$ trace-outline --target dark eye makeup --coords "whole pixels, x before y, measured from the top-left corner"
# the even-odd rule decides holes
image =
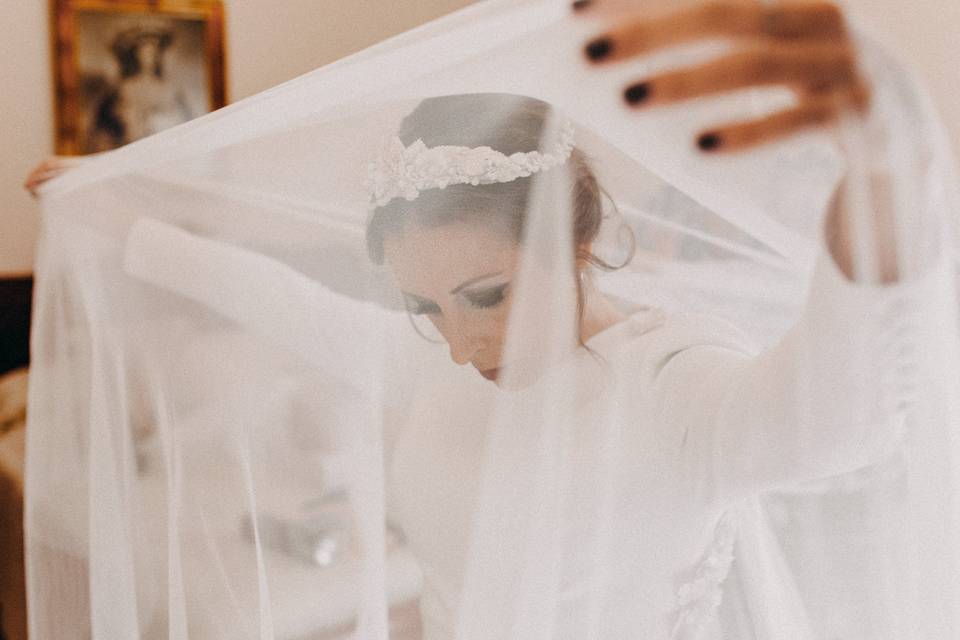
[[[509,287],[509,282],[489,288],[462,292],[460,294],[471,306],[481,309],[487,309],[495,307],[504,301]],[[404,294],[408,310],[412,315],[428,315],[441,313],[439,306],[433,301],[410,294]]]
[[[504,300],[509,284],[505,283],[491,288],[474,291],[463,292],[462,295],[474,306],[480,308],[491,308],[497,306]]]
[[[434,302],[408,294],[404,294],[408,312],[414,315],[440,314],[440,307]]]

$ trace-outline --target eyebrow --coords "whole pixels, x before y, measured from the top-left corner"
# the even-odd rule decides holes
[[[499,272],[491,273],[479,276],[466,281],[462,283],[452,290],[451,289],[450,294],[454,295],[471,285],[486,279],[489,278],[500,275],[504,272],[501,271]]]

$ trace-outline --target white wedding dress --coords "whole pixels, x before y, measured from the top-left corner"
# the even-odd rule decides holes
[[[568,362],[578,380],[570,459],[562,461],[571,469],[563,505],[567,527],[563,542],[562,611],[557,638],[584,638],[592,622],[586,602],[598,583],[617,592],[600,613],[601,637],[624,638],[638,635],[661,638],[719,638],[716,617],[725,578],[732,562],[739,508],[752,496],[890,461],[896,454],[904,417],[913,396],[910,334],[901,330],[916,321],[930,292],[930,277],[886,287],[852,284],[823,256],[803,319],[779,346],[759,354],[748,338],[723,319],[697,314],[666,314],[659,310],[642,310],[592,338],[587,344],[599,358],[581,350]],[[453,639],[484,452],[484,427],[497,393],[471,372],[461,371],[414,401],[405,425],[396,436],[388,480],[392,516],[401,527],[425,575],[421,608],[426,640]],[[624,415],[616,496],[604,496],[604,439],[612,410]],[[608,552],[616,555],[614,575],[595,575],[612,569],[596,559],[589,541],[606,520],[603,509],[614,509],[621,527]],[[804,389],[806,366],[822,372],[823,377]],[[525,453],[519,450],[502,468],[525,464]],[[857,367],[864,362],[884,362],[884,367]]]

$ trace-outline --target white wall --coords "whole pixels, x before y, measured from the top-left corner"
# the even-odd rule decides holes
[[[0,275],[30,271],[33,259],[33,247],[37,226],[37,212],[35,204],[21,186],[28,168],[53,150],[52,88],[48,40],[47,3],[42,0],[0,0],[0,98]]]
[[[243,98],[416,25],[470,3],[472,0],[226,0],[230,94],[233,99]],[[37,206],[20,187],[27,169],[53,150],[51,88],[46,0],[0,0],[0,192],[0,275],[30,272],[37,225]],[[960,76],[955,61],[960,51],[955,39],[960,30],[960,3],[955,0],[849,0],[850,5],[859,9],[869,20],[889,34],[890,40],[926,78],[952,131],[955,148],[960,149]]]
[[[882,34],[908,64],[925,79],[951,135],[955,150],[960,153],[960,53],[960,0],[845,0],[845,4],[852,8]]]
[[[345,56],[375,43],[469,4],[475,0],[227,0],[227,27],[230,48],[228,62],[231,72],[231,98],[241,99]]]

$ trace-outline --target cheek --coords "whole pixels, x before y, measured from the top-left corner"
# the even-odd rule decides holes
[[[504,302],[494,308],[480,312],[478,324],[482,325],[484,335],[491,347],[495,347],[498,351],[502,350],[503,346],[507,342],[510,331],[510,300],[509,296]]]
[[[483,328],[483,334],[490,346],[496,346],[499,350],[506,341],[509,332],[508,328],[509,324],[509,314],[507,309],[498,308],[485,313],[484,318],[480,323]]]

